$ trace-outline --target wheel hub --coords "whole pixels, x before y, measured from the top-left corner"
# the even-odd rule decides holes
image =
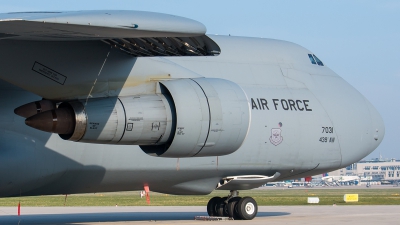
[[[245,210],[247,214],[252,215],[254,213],[255,209],[255,207],[253,203],[249,202],[245,205]]]

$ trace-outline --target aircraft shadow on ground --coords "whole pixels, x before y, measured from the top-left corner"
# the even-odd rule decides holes
[[[154,221],[177,220],[194,220],[194,216],[207,216],[207,213],[203,212],[119,212],[113,213],[112,211],[108,213],[85,213],[63,214],[53,214],[31,215],[11,216],[0,216],[0,224],[18,224],[22,225],[27,224],[71,224],[78,223],[101,222],[112,222],[135,221]],[[257,217],[262,217],[283,216],[288,215],[291,213],[283,212],[259,212]]]

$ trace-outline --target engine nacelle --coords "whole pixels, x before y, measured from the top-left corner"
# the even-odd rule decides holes
[[[122,97],[116,97],[92,99],[85,101],[78,101],[64,102],[56,109],[34,115],[26,120],[26,124],[40,130],[57,133],[65,140],[93,143],[112,144],[139,145],[143,151],[149,154],[165,157],[219,156],[229,154],[237,150],[243,142],[248,132],[250,121],[250,109],[246,94],[236,83],[222,79],[199,78],[195,79],[183,79],[163,81],[158,82],[157,94]]]
[[[166,90],[161,90],[164,95],[172,98],[174,104],[176,119],[176,128],[174,132],[174,137],[168,148],[161,156],[168,157],[212,156],[214,156],[230,154],[238,149],[244,141],[248,131],[250,122],[250,109],[247,97],[242,88],[233,82],[221,79],[203,78],[196,79],[186,79],[163,81],[161,83]],[[146,151],[148,148],[141,148]]]

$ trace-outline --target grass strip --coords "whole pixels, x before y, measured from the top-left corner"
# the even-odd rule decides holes
[[[344,189],[340,188],[336,189],[318,189],[314,188],[304,189],[293,189],[270,188],[266,189],[260,189],[245,191],[240,191],[240,196],[250,196],[254,198],[260,206],[274,206],[307,205],[307,197],[319,197],[320,201],[319,205],[330,205],[334,204],[341,205],[400,205],[400,189],[396,188],[390,189]],[[0,198],[0,206],[17,206],[20,200],[22,206],[36,206],[40,207],[47,206],[73,206],[144,206],[148,205],[145,198],[140,198],[140,191],[132,191],[129,192],[79,194],[69,195],[65,201],[65,195],[41,196]],[[208,195],[202,196],[195,195],[193,196],[184,196],[172,195],[150,192],[151,206],[205,206],[210,198],[214,196],[226,196],[229,192],[217,190]],[[359,194],[359,202],[349,203],[343,202],[343,194]]]

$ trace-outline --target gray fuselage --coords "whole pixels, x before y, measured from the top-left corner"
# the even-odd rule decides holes
[[[279,180],[299,178],[331,171],[358,161],[373,151],[382,141],[384,134],[384,125],[379,113],[360,93],[325,65],[312,64],[308,55],[314,53],[298,45],[283,41],[265,39],[219,36],[210,36],[221,48],[220,56],[178,57],[148,57],[136,58],[128,55],[99,41],[48,42],[34,41],[0,40],[1,89],[0,128],[0,196],[63,194],[140,190],[147,184],[151,191],[176,194],[207,194],[214,190],[223,177],[246,175],[260,175],[271,176],[279,172]],[[12,113],[16,107],[42,98],[62,100],[129,96],[155,93],[155,85],[158,81],[198,77],[219,78],[231,81],[239,85],[247,95],[251,118],[247,136],[238,150],[231,154],[211,157],[167,158],[148,155],[135,145],[91,144],[63,140],[56,134],[46,133],[26,126],[23,118]],[[62,84],[46,77],[32,70],[35,61],[65,76]]]

